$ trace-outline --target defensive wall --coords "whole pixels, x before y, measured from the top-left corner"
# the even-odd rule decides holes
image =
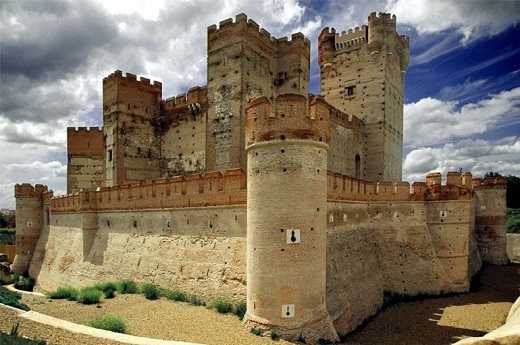
[[[95,188],[102,185],[103,178],[104,156],[104,145],[103,132],[102,128],[92,127],[93,128],[83,127],[67,127],[67,152],[68,156],[67,171],[67,192],[70,193],[77,190]]]
[[[35,277],[42,288],[50,290],[63,285],[84,286],[101,280],[128,278],[172,287],[179,286],[206,299],[222,293],[241,300],[246,294],[246,175],[240,170],[232,170],[222,174],[218,172],[104,188],[97,191],[85,191],[50,199],[52,192],[41,190],[51,210],[49,221],[43,213],[33,214],[42,226],[39,236],[34,236],[33,250],[25,237],[17,242],[25,245],[21,253],[33,252],[30,274]],[[332,174],[327,175],[327,236],[326,287],[327,309],[339,334],[346,334],[379,310],[387,293],[414,295],[421,293],[434,294],[467,291],[471,277],[480,267],[482,258],[503,260],[501,247],[485,247],[480,234],[474,231],[480,224],[471,220],[480,205],[473,196],[491,191],[496,194],[496,201],[505,201],[503,180],[471,179],[471,175],[452,173],[449,181],[456,184],[440,185],[440,174],[429,174],[426,182],[413,184],[385,182],[374,183]],[[502,227],[487,223],[487,232],[502,236]],[[22,191],[19,186],[17,197],[32,196]],[[493,215],[489,213],[486,217],[502,217],[500,212]],[[40,204],[29,207],[40,209]]]

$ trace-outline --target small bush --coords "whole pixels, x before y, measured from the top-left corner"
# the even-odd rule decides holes
[[[78,291],[76,288],[70,287],[59,287],[57,290],[53,291],[47,293],[46,296],[51,299],[66,299],[70,301],[72,301],[76,300],[78,295]]]
[[[255,328],[257,327],[251,329],[251,333],[257,336],[261,336],[263,332],[261,328]]]
[[[155,300],[159,298],[160,294],[158,287],[150,283],[146,283],[141,286],[141,291],[145,296],[146,299],[151,300]]]
[[[213,298],[209,304],[209,308],[214,309],[218,312],[221,313],[225,314],[230,312],[234,309],[232,304],[227,297],[220,296]]]
[[[87,324],[92,327],[109,331],[120,333],[126,333],[127,327],[125,320],[117,316],[108,315],[104,315],[94,319]]]
[[[126,279],[119,282],[118,282],[117,286],[117,290],[122,294],[136,294],[138,291],[136,283],[131,280]]]
[[[187,296],[187,300],[186,301],[190,304],[196,306],[204,306],[205,304],[206,303],[194,294],[191,294]]]
[[[35,284],[35,282],[34,278],[30,277],[19,277],[19,279],[18,280],[14,282],[14,287],[17,289],[25,291],[33,291],[33,288]]]
[[[23,310],[27,311],[29,310],[28,306],[18,301],[21,299],[21,295],[19,293],[8,290],[3,287],[0,287],[0,303],[17,308]]]
[[[90,286],[82,289],[79,292],[77,299],[78,302],[84,304],[94,304],[99,303],[100,300],[103,294],[102,292],[98,290],[94,287]]]
[[[276,331],[275,330],[271,330],[270,333],[270,337],[272,340],[276,340],[278,337],[278,335]]]
[[[115,283],[111,282],[104,282],[106,283],[102,283],[94,285],[95,288],[103,293],[105,298],[108,299],[113,298],[115,297],[115,293],[117,290],[117,286]]]
[[[180,288],[176,287],[176,288],[169,290],[171,289],[162,289],[161,292],[162,296],[163,296],[168,299],[176,301],[186,302],[187,301],[187,297],[186,295]]]
[[[233,313],[238,316],[238,317],[242,321],[247,311],[247,305],[245,300],[241,300],[243,301],[238,302],[234,307]]]

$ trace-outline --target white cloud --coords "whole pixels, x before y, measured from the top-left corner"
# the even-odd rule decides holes
[[[405,157],[403,168],[403,179],[409,181],[424,181],[427,173],[432,172],[441,172],[444,176],[448,172],[461,170],[470,172],[476,177],[483,177],[488,171],[498,172],[505,176],[510,175],[520,176],[520,162],[517,160],[520,155],[520,137],[508,137],[502,139],[489,141],[468,139],[453,143],[449,143],[439,147],[424,147],[413,150]]]
[[[465,42],[483,37],[496,35],[520,20],[520,2],[516,1],[472,1],[450,0],[437,1],[423,0],[388,0],[387,5],[387,10],[397,15],[399,23],[413,26],[420,34],[425,34],[438,33],[445,30],[454,29],[463,36],[463,42]]]
[[[458,109],[458,101],[448,101],[444,102],[437,99],[429,98],[422,99],[417,102],[405,105],[404,114],[404,142],[406,146],[416,147],[441,143],[457,138],[465,138],[475,134],[483,133],[493,125],[498,125],[502,122],[509,123],[520,117],[520,87],[508,91],[504,91],[476,103],[467,104]]]

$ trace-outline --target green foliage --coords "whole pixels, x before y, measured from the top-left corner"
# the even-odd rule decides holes
[[[13,284],[18,281],[19,281],[19,277],[20,277],[18,273],[13,273],[9,279],[5,281],[1,281],[1,285],[9,285]]]
[[[14,281],[14,287],[17,289],[25,291],[33,291],[33,289],[35,282],[34,278],[30,277],[18,277],[20,278],[16,281]]]
[[[134,294],[138,293],[137,284],[131,280],[127,279],[120,281],[117,284],[117,290],[122,294]]]
[[[186,302],[187,302],[192,305],[197,306],[204,306],[205,304],[205,302],[199,298],[199,297],[194,294],[191,294],[187,296],[187,298]]]
[[[18,301],[21,299],[21,295],[19,293],[8,290],[5,288],[0,286],[0,303],[17,308],[23,310],[28,311],[29,309],[26,305]]]
[[[59,287],[57,290],[53,291],[47,293],[46,296],[51,299],[66,299],[70,301],[74,301],[77,299],[79,292],[76,288],[70,287]]]
[[[513,209],[509,208],[511,209],[507,209],[507,220],[506,224],[508,233],[520,233],[520,209]]]
[[[257,327],[251,329],[251,333],[257,336],[261,336],[263,332],[264,331],[260,328],[255,328]]]
[[[146,283],[141,285],[141,291],[145,296],[146,299],[151,300],[155,300],[159,298],[160,297],[160,293],[158,287],[155,285],[150,283]]]
[[[245,300],[243,300],[239,302],[234,306],[234,310],[233,311],[235,315],[237,315],[240,320],[244,320],[243,319],[247,311],[247,304]]]
[[[45,345],[47,344],[45,340],[32,339],[27,339],[16,335],[6,334],[7,333],[0,332],[0,344],[5,345]]]
[[[110,299],[115,297],[115,292],[117,291],[117,287],[116,283],[112,282],[103,282],[105,283],[101,283],[94,285],[95,288],[103,293],[106,299]]]
[[[0,245],[14,245],[15,243],[16,232],[15,229],[0,229]]]
[[[276,331],[275,330],[271,330],[270,333],[270,337],[272,340],[276,340],[278,337],[278,335]]]
[[[166,298],[175,301],[187,302],[187,295],[179,288],[177,287],[173,289],[161,289],[161,294]]]
[[[87,324],[92,327],[109,331],[120,333],[127,333],[127,328],[126,321],[118,316],[109,315],[105,315],[96,318],[91,321]]]
[[[103,293],[94,287],[92,286],[82,288],[79,292],[77,299],[78,302],[84,304],[94,304],[99,303],[100,300],[103,294]]]
[[[212,309],[215,309],[217,312],[225,314],[230,312],[233,310],[233,306],[229,299],[226,297],[222,296],[218,296],[211,300],[208,306]]]

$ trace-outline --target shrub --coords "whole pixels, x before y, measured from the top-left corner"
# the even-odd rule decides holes
[[[109,331],[120,333],[126,333],[127,327],[125,320],[117,316],[108,315],[104,315],[96,318],[90,321],[88,325],[92,327]]]
[[[239,302],[234,306],[234,310],[233,311],[235,315],[237,315],[240,320],[243,320],[247,310],[247,305],[245,300],[243,300]]]
[[[257,336],[263,335],[262,334],[263,332],[261,328],[255,328],[257,327],[251,329],[251,333]]]
[[[3,287],[0,286],[0,303],[17,308],[23,310],[27,311],[29,310],[28,306],[18,301],[21,299],[21,295],[19,293],[8,290]]]
[[[131,280],[126,279],[119,282],[118,282],[117,286],[117,290],[122,294],[134,294],[138,292],[138,291],[136,283]]]
[[[276,331],[275,330],[271,330],[270,333],[270,337],[272,340],[276,340],[278,337],[278,335]]]
[[[187,296],[187,300],[186,301],[190,304],[196,306],[201,306],[205,305],[205,302],[198,297],[194,294],[191,294]]]
[[[14,282],[14,287],[17,289],[25,291],[33,291],[33,289],[35,282],[34,278],[30,277],[19,277],[19,279],[18,280]]]
[[[51,299],[66,299],[70,301],[72,301],[76,300],[78,295],[78,291],[76,288],[70,287],[59,287],[57,290],[53,291],[47,293],[46,296]]]
[[[45,345],[47,344],[45,340],[31,339],[27,339],[23,337],[21,337],[17,335],[8,334],[0,331],[0,344],[9,345]]]
[[[209,308],[214,309],[218,312],[223,314],[231,312],[233,310],[233,306],[232,304],[227,297],[221,296],[213,298],[209,304]]]
[[[117,287],[115,283],[111,282],[104,282],[106,283],[102,283],[94,285],[95,288],[103,293],[105,298],[107,299],[114,298],[115,296],[115,292],[117,291]]]
[[[163,296],[168,299],[176,301],[186,302],[187,298],[186,294],[179,288],[177,287],[171,290],[169,289],[162,289],[161,292],[162,296]]]
[[[150,300],[154,300],[158,299],[160,295],[159,290],[156,286],[150,283],[146,283],[141,286],[141,291],[145,296],[146,299]]]
[[[102,292],[98,290],[94,287],[90,286],[82,289],[79,292],[77,299],[78,302],[84,304],[94,304],[99,303],[100,300],[102,296]]]

